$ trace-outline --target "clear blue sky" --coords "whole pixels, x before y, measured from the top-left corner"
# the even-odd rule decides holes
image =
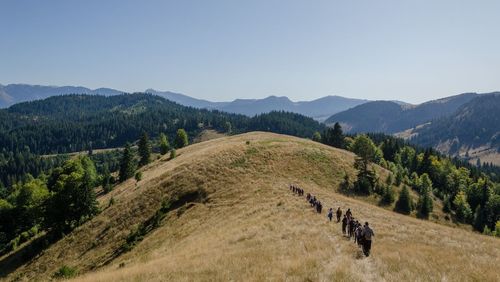
[[[274,0],[180,1],[109,1],[105,0],[85,1],[46,1],[0,0],[0,84],[23,83],[53,85],[80,85],[92,88],[109,87],[127,91],[142,91],[148,88],[181,92],[195,97],[218,101],[240,98],[259,98],[271,95],[285,95],[295,100],[308,100],[328,95],[375,99],[396,99],[415,102],[467,92],[483,92],[500,90],[500,1],[421,0],[311,1]]]

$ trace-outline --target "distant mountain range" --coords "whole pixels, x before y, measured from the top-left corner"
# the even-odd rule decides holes
[[[456,111],[461,106],[470,101],[479,95],[475,93],[467,93],[458,95],[431,101],[416,105],[406,105],[391,101],[374,101],[365,103],[334,115],[328,118],[324,123],[331,124],[337,122],[341,123],[346,131],[351,132],[373,132],[394,133],[406,130],[431,121],[438,118],[450,115]]]
[[[328,96],[311,101],[292,102],[289,98],[285,97],[270,96],[263,99],[239,99],[229,102],[213,102],[201,99],[197,99],[183,94],[166,91],[159,91],[152,89],[148,89],[144,92],[157,95],[182,105],[198,108],[215,109],[231,113],[243,114],[249,116],[253,116],[258,114],[282,110],[302,114],[316,119],[322,121],[334,114],[367,102],[369,100],[347,98],[339,96]],[[95,94],[107,96],[115,95],[124,93],[124,91],[106,88],[101,88],[93,90],[85,87],[65,86],[60,87],[22,84],[10,84],[5,86],[0,85],[0,108],[4,108],[16,103],[42,99],[52,96],[56,96],[66,94]]]
[[[56,96],[66,94],[85,94],[104,95],[106,96],[122,94],[124,92],[108,88],[100,88],[93,90],[84,87],[70,86],[46,86],[38,85],[18,84],[0,85],[0,108],[4,108],[17,103],[21,102],[44,99],[52,96]]]

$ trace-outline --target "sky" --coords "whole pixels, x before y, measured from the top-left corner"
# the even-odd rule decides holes
[[[330,1],[312,0],[259,0],[195,1],[61,0],[0,0],[0,84],[21,83],[48,85],[77,85],[91,88],[108,87],[130,92],[143,91],[148,88],[171,91],[214,101],[226,101],[238,98],[262,98],[270,95],[287,96],[293,100],[310,100],[328,95],[379,100],[400,100],[412,103],[468,92],[483,92],[500,91],[500,1],[420,0],[368,0]]]

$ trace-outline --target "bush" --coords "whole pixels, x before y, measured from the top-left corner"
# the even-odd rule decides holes
[[[142,173],[143,172],[140,171],[136,172],[135,176],[135,180],[138,182],[142,180]]]
[[[30,237],[33,237],[38,234],[39,230],[38,231],[38,226],[34,225],[36,226],[34,226],[31,228],[30,229],[28,232],[29,232]]]
[[[29,240],[31,236],[30,235],[28,232],[29,231],[24,231],[26,232],[22,232],[20,235],[20,242],[25,242]]]
[[[176,150],[174,149],[173,148],[170,152],[170,159],[174,159],[176,156]]]
[[[76,268],[65,265],[64,265],[58,269],[58,270],[54,275],[55,278],[62,278],[66,279],[75,277],[78,273],[77,269]]]

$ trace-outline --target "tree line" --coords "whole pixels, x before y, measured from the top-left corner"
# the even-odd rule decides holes
[[[463,223],[470,224],[478,231],[488,234],[496,234],[500,237],[500,183],[498,183],[498,167],[488,166],[485,170],[483,166],[474,166],[459,160],[447,157],[430,148],[423,149],[410,144],[400,139],[382,134],[361,134],[348,136],[343,134],[340,124],[336,123],[332,128],[326,129],[323,133],[317,132],[313,134],[312,139],[332,146],[349,150],[357,154],[354,167],[359,171],[356,178],[353,182],[346,173],[341,189],[367,195],[375,193],[380,195],[380,202],[384,205],[389,205],[395,202],[395,210],[404,214],[409,214],[415,211],[418,217],[428,219],[434,208],[434,199],[440,199],[443,203],[443,211],[453,216],[454,220]],[[371,163],[378,164],[391,172],[385,182],[381,182]],[[419,194],[416,203],[411,196],[410,189]],[[401,187],[397,199],[394,191],[395,187]]]
[[[109,193],[115,185],[134,177],[136,181],[140,181],[143,173],[137,169],[152,162],[153,149],[164,155],[170,152],[170,159],[176,158],[176,149],[187,146],[189,142],[188,135],[184,129],[178,129],[172,145],[165,134],[161,133],[159,139],[153,143],[145,131],[137,143],[137,150],[133,150],[131,144],[127,143],[120,154],[117,177],[113,176],[106,159],[102,165],[101,174],[97,169],[91,154],[80,156],[67,160],[61,165],[41,174],[36,178],[28,175],[26,180],[15,184],[10,187],[9,193],[0,198],[0,254],[16,249],[19,245],[44,231],[49,234],[50,240],[54,240],[67,233],[99,213],[99,209],[96,198],[96,187],[101,186],[104,193]]]

